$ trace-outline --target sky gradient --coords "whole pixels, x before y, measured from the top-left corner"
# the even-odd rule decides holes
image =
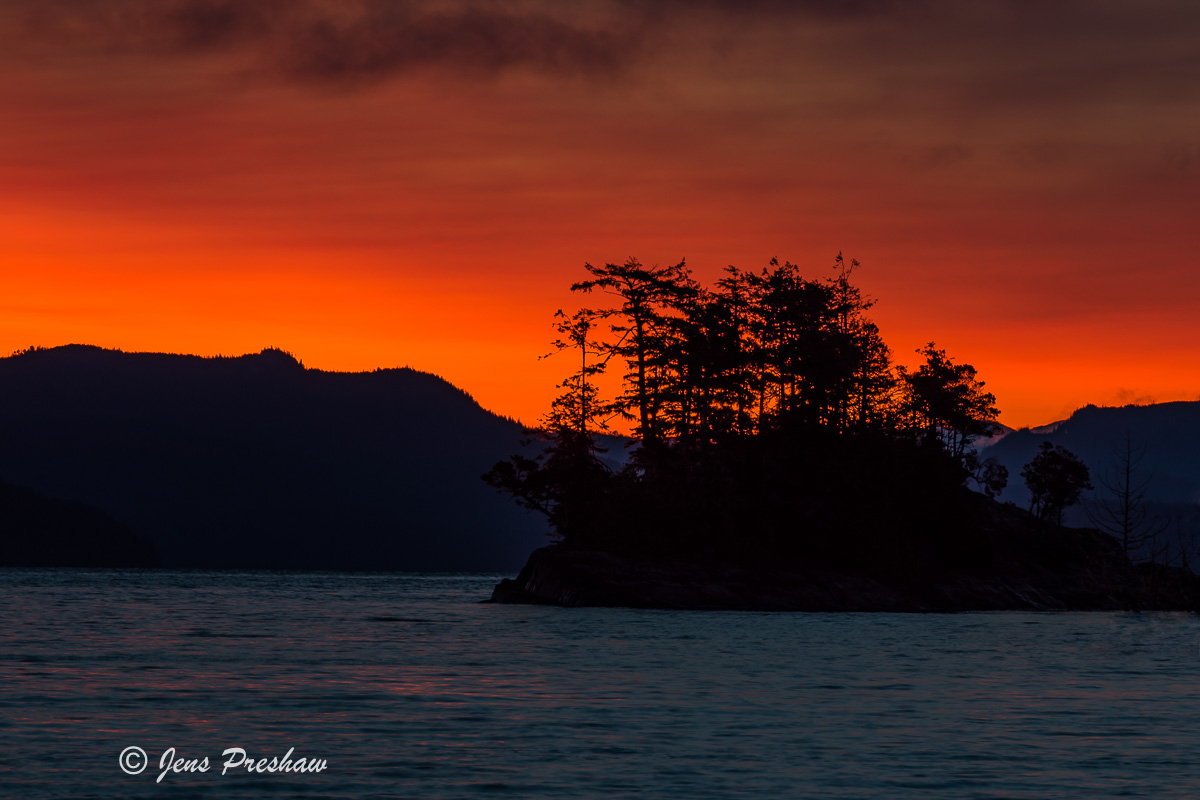
[[[567,290],[587,262],[687,263],[709,281],[727,264],[757,269],[776,256],[823,276],[840,250],[862,262],[858,283],[879,301],[873,313],[900,364],[915,364],[913,350],[930,340],[978,368],[1010,426],[1044,424],[1082,405],[1198,398],[1200,386],[1200,6],[1181,0],[957,3],[950,0],[759,2],[360,2],[193,0],[12,0],[0,9],[0,351],[77,342],[135,350],[236,354],[283,346],[312,366],[343,371],[406,365],[443,375],[494,411],[532,422],[546,410],[564,366],[547,359],[553,311],[577,303]]]

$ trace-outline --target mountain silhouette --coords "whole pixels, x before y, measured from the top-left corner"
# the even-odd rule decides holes
[[[545,538],[545,524],[536,515],[516,507],[480,481],[479,476],[497,460],[522,447],[522,426],[482,409],[469,395],[436,376],[406,368],[347,374],[308,369],[289,354],[273,349],[234,358],[126,352],[71,345],[26,351],[0,360],[0,479],[62,501],[79,501],[99,508],[155,546],[165,567],[403,570],[515,570]]]
[[[1066,420],[1039,428],[1018,430],[981,449],[980,456],[994,458],[1009,469],[1010,481],[1000,499],[1009,500],[1022,507],[1028,506],[1029,494],[1020,477],[1023,466],[1030,462],[1043,440],[1063,446],[1075,453],[1089,468],[1094,478],[1113,465],[1114,451],[1128,433],[1132,445],[1142,450],[1141,474],[1148,479],[1147,500],[1160,505],[1193,506],[1200,501],[1200,401],[1180,401],[1142,406],[1100,407],[1089,405],[1076,411]]]

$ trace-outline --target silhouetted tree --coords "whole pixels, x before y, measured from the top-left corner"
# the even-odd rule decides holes
[[[571,430],[584,441],[594,442],[592,434],[607,429],[608,408],[599,401],[599,390],[594,380],[606,370],[607,354],[596,329],[597,312],[582,308],[568,318],[561,309],[555,315],[555,328],[561,337],[553,342],[558,351],[569,351],[578,361],[579,369],[557,386],[564,391],[553,401],[550,412],[543,421],[543,427],[551,431]]]
[[[668,324],[668,314],[685,298],[696,291],[687,278],[684,262],[668,267],[646,267],[631,257],[622,265],[608,264],[600,268],[585,263],[585,269],[593,275],[592,279],[571,285],[572,291],[590,292],[600,290],[618,299],[619,305],[596,312],[599,316],[611,319],[611,329],[617,340],[608,345],[609,353],[625,358],[628,368],[628,388],[612,405],[621,417],[636,421],[634,432],[646,446],[661,439],[658,416],[664,398],[660,391],[667,379],[664,373],[666,365],[665,352],[673,334],[673,326]]]
[[[499,462],[481,477],[491,486],[510,495],[523,507],[540,512],[552,519],[554,510],[555,488],[552,484],[549,473],[542,470],[540,460],[518,454],[510,457],[508,461]]]
[[[1195,572],[1200,563],[1200,534],[1192,524],[1194,517],[1190,519],[1178,513],[1175,517],[1175,545],[1176,555],[1171,561],[1186,570]]]
[[[971,450],[966,453],[963,460],[964,465],[968,472],[970,477],[987,497],[994,499],[1000,494],[1007,485],[1008,475],[1008,468],[993,458],[989,458],[981,460],[977,451]]]
[[[827,284],[803,279],[796,264],[773,259],[769,270],[764,273],[761,300],[761,349],[772,391],[768,396],[764,385],[762,428],[766,423],[768,412],[772,426],[778,428],[812,428],[821,424],[828,390],[831,384],[830,375],[835,363],[832,338],[836,323],[833,293]]]
[[[988,431],[998,412],[972,366],[953,362],[932,344],[922,350],[927,362],[912,374],[893,368],[890,351],[868,313],[874,305],[851,280],[859,263],[837,254],[830,278],[806,279],[796,264],[775,259],[757,273],[730,266],[711,292],[694,280],[685,264],[646,267],[632,257],[622,265],[584,266],[591,277],[570,288],[611,298],[612,304],[557,317],[558,350],[573,352],[578,368],[566,377],[539,434],[549,445],[539,458],[517,457],[496,466],[486,477],[490,483],[550,517],[557,533],[568,538],[651,547],[714,547],[737,539],[742,549],[792,553],[803,547],[852,548],[851,540],[818,543],[815,532],[830,527],[829,513],[878,547],[908,553],[888,517],[898,504],[916,499],[931,519],[952,518],[968,473],[992,496],[1005,484],[1006,471],[993,461],[963,465],[970,439]],[[628,421],[639,444],[625,469],[613,475],[596,458],[594,433],[615,415]],[[613,357],[625,362],[624,381],[616,398],[602,402],[594,380]],[[874,503],[862,503],[864,484],[874,487]]]
[[[1031,494],[1031,512],[1043,520],[1061,524],[1064,510],[1078,503],[1083,491],[1092,489],[1088,468],[1075,454],[1063,447],[1054,445],[1048,441],[1042,443],[1034,459],[1025,466],[1021,473]]]
[[[925,362],[913,373],[899,367],[900,378],[906,388],[905,413],[914,429],[927,440],[940,439],[954,456],[962,457],[971,441],[980,436],[988,435],[999,413],[992,393],[984,391],[984,382],[978,380],[976,368],[968,364],[956,364],[932,342],[917,352],[925,357]]]
[[[482,477],[489,485],[512,496],[525,507],[547,515],[555,533],[563,538],[579,535],[603,494],[610,471],[597,457],[596,434],[606,429],[605,408],[598,400],[598,388],[592,379],[603,373],[606,365],[604,347],[594,338],[596,313],[584,308],[569,317],[561,310],[555,314],[555,328],[561,337],[553,342],[558,351],[566,351],[578,359],[579,368],[558,386],[563,391],[554,401],[540,428],[528,433],[546,441],[548,445],[535,459],[519,454],[495,465]]]
[[[837,347],[839,354],[839,368],[832,396],[833,425],[837,429],[874,427],[883,424],[897,382],[892,371],[891,351],[884,342],[876,324],[866,317],[866,312],[874,306],[874,301],[865,299],[859,289],[850,282],[851,273],[860,266],[857,260],[846,261],[840,251],[835,260],[836,275],[829,281],[833,289],[837,322]]]
[[[745,273],[733,265],[726,267],[726,277],[719,280],[708,311],[712,321],[709,326],[709,334],[713,342],[712,348],[715,378],[719,387],[720,402],[725,412],[724,433],[744,435],[753,433],[756,419],[755,404],[761,382],[761,368],[754,328],[758,310],[757,303],[761,281],[757,275]]]
[[[1146,498],[1146,491],[1154,475],[1140,475],[1140,466],[1144,456],[1144,449],[1134,446],[1128,430],[1122,439],[1113,449],[1112,461],[1098,479],[1103,493],[1087,510],[1089,517],[1094,525],[1120,540],[1124,551],[1130,558],[1141,557],[1156,561],[1163,555],[1159,540],[1169,525],[1169,520],[1157,520],[1151,514]]]

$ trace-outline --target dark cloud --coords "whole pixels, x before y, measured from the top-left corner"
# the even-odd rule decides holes
[[[0,49],[55,47],[167,57],[227,53],[258,73],[309,83],[352,84],[376,82],[421,69],[486,77],[516,69],[563,76],[612,77],[633,66],[653,68],[660,56],[681,54],[691,68],[702,68],[709,54],[736,55],[742,65],[756,61],[761,75],[775,76],[780,89],[854,85],[874,88],[897,113],[936,107],[964,112],[1023,107],[1055,114],[1063,103],[1103,103],[1118,99],[1134,104],[1192,101],[1200,94],[1200,6],[1180,0],[1059,0],[998,0],[972,4],[953,0],[595,0],[199,0],[10,0],[0,8],[0,20],[21,20],[0,33]]]
[[[165,44],[186,49],[212,49],[260,39],[270,34],[273,28],[272,17],[286,7],[276,2],[237,2],[233,0],[191,0],[190,2],[157,4],[146,11],[144,28],[148,35],[162,34]]]
[[[292,76],[341,81],[378,79],[413,68],[434,65],[445,66],[469,72],[496,73],[516,66],[562,74],[615,74],[632,55],[637,43],[610,31],[584,28],[542,13],[513,14],[486,8],[467,8],[454,12],[425,13],[393,4],[376,3],[358,17],[342,24],[326,18],[316,18],[294,31],[281,66]]]
[[[17,26],[28,44],[39,46],[59,44],[122,51],[185,52],[210,50],[265,40],[286,23],[290,13],[302,7],[300,3],[265,0],[254,2],[234,2],[230,0],[166,0],[159,2],[144,0],[61,0],[47,3],[24,3],[25,9]]]
[[[634,14],[658,17],[672,15],[719,14],[729,19],[761,17],[765,15],[776,17],[782,16],[792,18],[805,16],[821,19],[853,19],[891,12],[901,5],[913,6],[922,0],[911,0],[906,5],[894,0],[620,0],[621,4]]]
[[[638,49],[637,30],[623,28],[611,18],[591,23],[558,15],[548,6],[478,2],[453,5],[415,0],[359,0],[350,3],[309,0],[67,0],[28,8],[20,25],[24,36],[42,44],[58,43],[121,52],[191,55],[220,51],[242,52],[267,71],[302,80],[348,82],[377,80],[415,69],[433,67],[474,74],[493,74],[515,68],[569,75],[615,74]]]

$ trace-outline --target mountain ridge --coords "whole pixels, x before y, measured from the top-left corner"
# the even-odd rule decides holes
[[[496,461],[522,449],[521,425],[482,408],[467,392],[432,374],[404,368],[345,373],[311,369],[290,354],[272,347],[253,355],[208,357],[158,353],[129,353],[84,345],[27,349],[0,361],[0,452],[0,478],[62,501],[77,501],[96,506],[154,544],[168,567],[204,567],[458,570],[512,570],[545,539],[543,522],[494,494],[478,477]]]
[[[1162,503],[1200,503],[1200,418],[1200,401],[1171,401],[1145,405],[1101,406],[1090,404],[1076,410],[1067,419],[1045,426],[1018,429],[981,448],[980,456],[994,458],[1009,468],[1010,481],[1001,498],[1022,505],[1028,503],[1028,495],[1019,476],[1024,464],[1029,462],[1043,441],[1066,447],[1082,459],[1095,478],[1111,465],[1114,449],[1128,432],[1133,448],[1144,450],[1143,473],[1150,481],[1147,494],[1149,500]]]

